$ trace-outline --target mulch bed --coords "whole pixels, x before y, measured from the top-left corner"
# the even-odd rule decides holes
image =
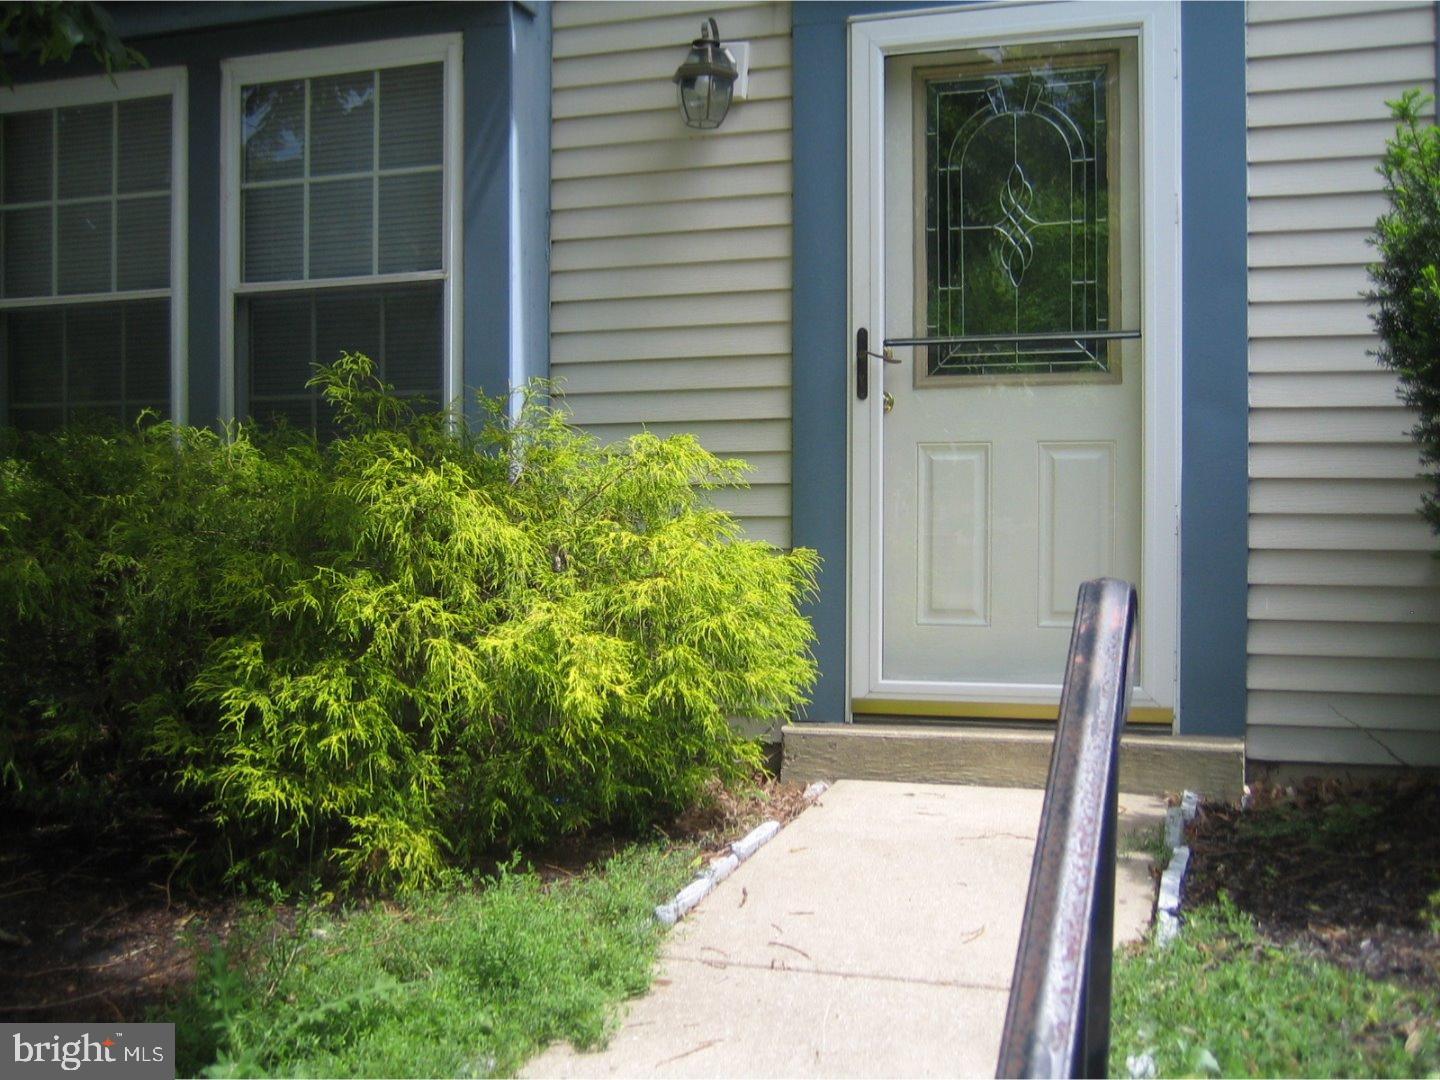
[[[139,1021],[148,1009],[194,977],[195,945],[228,933],[240,909],[236,900],[190,896],[174,885],[171,867],[154,856],[172,845],[175,838],[141,831],[94,834],[9,820],[0,839],[0,1020],[11,1021]]]
[[[0,826],[0,1021],[137,1021],[178,993],[193,979],[198,950],[216,939],[225,940],[246,909],[245,902],[225,895],[188,893],[175,881],[170,864],[154,857],[156,852],[179,847],[174,836],[125,834],[98,835],[9,821]],[[660,829],[668,839],[714,852],[767,818],[789,821],[805,807],[799,786],[764,779],[747,791],[732,793],[716,787],[700,805]],[[524,863],[549,881],[568,877],[599,864],[625,844],[627,838],[601,832],[566,839],[530,855]]]
[[[803,797],[804,786],[765,778],[749,790],[731,791],[714,784],[699,805],[681,815],[665,833],[672,839],[697,843],[709,854],[715,854],[766,820],[778,820],[782,826],[788,823],[809,805]]]
[[[1255,787],[1248,808],[1207,804],[1188,832],[1193,858],[1184,896],[1187,907],[1213,900],[1223,889],[1241,909],[1253,916],[1264,937],[1374,977],[1440,989],[1440,935],[1431,926],[1440,916],[1440,783],[1404,779],[1395,783],[1356,788],[1335,782],[1312,782],[1298,788]]]

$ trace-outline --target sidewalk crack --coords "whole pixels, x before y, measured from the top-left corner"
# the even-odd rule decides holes
[[[693,963],[716,969],[737,968],[761,971],[775,971],[801,975],[809,975],[845,979],[857,979],[964,989],[984,990],[1005,993],[1009,993],[1009,985],[977,981],[937,979],[878,973],[867,973],[818,968],[802,968],[778,967],[753,962],[682,956],[673,954],[668,957],[671,961]]]

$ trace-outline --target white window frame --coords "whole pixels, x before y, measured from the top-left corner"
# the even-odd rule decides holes
[[[151,299],[168,299],[170,306],[170,344],[169,373],[170,419],[179,424],[188,420],[188,293],[188,81],[185,67],[164,68],[25,84],[0,92],[0,115],[98,104],[169,95],[171,100],[170,251],[168,288],[122,290],[37,297],[0,298],[0,311],[122,302]],[[59,237],[52,236],[52,244],[58,252]]]
[[[237,416],[236,303],[243,297],[361,287],[375,288],[422,282],[443,282],[442,394],[447,407],[462,393],[462,292],[461,202],[462,118],[461,35],[438,34],[234,58],[221,62],[221,174],[220,417],[229,422]],[[353,72],[435,63],[443,63],[442,256],[440,270],[270,282],[243,282],[240,184],[242,87],[256,83],[317,78]]]
[[[1139,670],[1134,691],[1135,706],[1174,716],[1179,732],[1179,549],[1181,392],[1180,23],[1179,6],[1144,0],[1104,2],[986,3],[897,15],[856,16],[848,25],[849,193],[848,340],[852,349],[857,326],[884,327],[884,216],[873,212],[884,189],[884,69],[887,56],[1015,44],[1035,44],[1134,35],[1139,42],[1142,197],[1143,326],[1145,333],[1142,560]],[[847,715],[854,698],[954,701],[956,685],[883,679],[880,662],[882,514],[880,503],[881,394],[872,393],[864,403],[849,395],[849,664]],[[993,703],[1054,705],[1062,688],[993,683],[967,685],[966,694]],[[876,385],[878,362],[871,361],[871,382]]]

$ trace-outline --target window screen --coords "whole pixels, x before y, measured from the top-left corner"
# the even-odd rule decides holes
[[[237,342],[243,411],[256,420],[281,419],[324,432],[329,422],[324,405],[305,385],[317,363],[331,362],[343,351],[364,351],[402,394],[439,403],[443,393],[443,311],[444,71],[441,62],[244,85],[240,93],[240,278],[237,307]]]
[[[167,95],[61,108],[13,112],[0,117],[0,357],[3,361],[5,420],[20,428],[46,428],[90,416],[129,422],[144,408],[168,412],[170,349],[171,98]]]
[[[310,293],[254,296],[247,301],[249,316],[242,331],[247,337],[250,417],[264,423],[283,422],[325,435],[333,432],[333,414],[319,393],[306,387],[317,363],[331,361],[343,351],[361,351],[376,361],[378,375],[415,404],[439,401],[439,358],[441,354],[442,300],[439,285],[422,284],[375,289],[318,290]]]

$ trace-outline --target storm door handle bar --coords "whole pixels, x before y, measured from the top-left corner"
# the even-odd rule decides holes
[[[1085,332],[1065,331],[1053,333],[1033,333],[920,337],[908,338],[886,338],[883,343],[885,348],[898,347],[945,345],[999,344],[1064,341],[1100,341],[1140,339],[1140,330],[1119,330],[1121,331]]]

